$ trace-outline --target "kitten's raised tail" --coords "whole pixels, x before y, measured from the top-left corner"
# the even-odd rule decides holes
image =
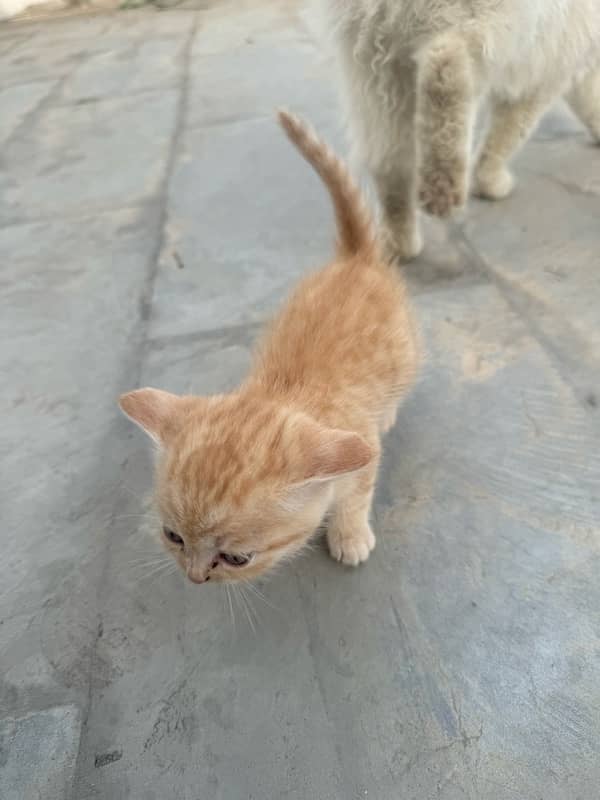
[[[335,154],[316,134],[310,126],[297,117],[281,109],[278,113],[278,119],[288,137],[312,166],[328,188],[334,207],[338,236],[338,247],[341,254],[349,256],[371,252],[376,248],[376,238],[371,216],[364,203],[360,192],[343,163]]]

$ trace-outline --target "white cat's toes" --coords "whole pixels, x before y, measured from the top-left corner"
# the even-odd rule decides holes
[[[409,261],[417,257],[421,252],[423,248],[423,239],[420,231],[417,225],[397,227],[390,223],[388,223],[383,226],[381,235],[383,251],[386,259],[392,262],[404,262]]]
[[[513,176],[506,168],[493,170],[479,169],[476,174],[476,178],[473,189],[473,193],[478,196],[486,199],[497,200],[503,199],[510,195],[514,187],[515,183]]]
[[[375,547],[376,539],[369,525],[366,527],[349,535],[347,534],[342,535],[339,531],[333,531],[328,534],[328,543],[331,556],[336,560],[348,566],[357,566],[368,559],[370,553]]]
[[[462,170],[447,169],[440,167],[433,167],[424,171],[421,177],[421,184],[419,194],[420,205],[428,214],[442,218],[448,217],[454,210],[462,208],[465,204],[467,195],[466,184],[466,177]]]

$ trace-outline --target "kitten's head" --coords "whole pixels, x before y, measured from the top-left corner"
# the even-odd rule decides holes
[[[370,447],[358,434],[324,427],[309,416],[247,393],[206,398],[181,397],[153,389],[143,389],[121,396],[120,405],[125,414],[145,430],[159,446],[155,488],[157,504],[163,524],[162,541],[192,582],[246,580],[255,578],[302,547],[318,527],[330,503],[335,480],[365,466],[374,457]]]

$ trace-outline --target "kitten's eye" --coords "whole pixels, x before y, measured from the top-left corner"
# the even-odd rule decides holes
[[[165,527],[163,529],[164,536],[172,543],[181,546],[184,544],[183,538],[179,535],[173,531]]]
[[[252,560],[254,553],[244,554],[236,554],[220,553],[221,560],[231,566],[236,567],[240,567],[248,564]]]

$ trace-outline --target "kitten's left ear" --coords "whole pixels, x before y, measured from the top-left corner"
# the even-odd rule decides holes
[[[120,407],[125,414],[145,431],[155,442],[162,444],[176,425],[178,416],[184,408],[185,399],[177,395],[151,388],[143,388],[122,395],[119,400]]]
[[[303,419],[300,428],[300,455],[298,459],[296,476],[284,495],[282,503],[287,512],[298,510],[307,504],[321,485],[327,482],[359,470],[371,463],[376,456],[376,452],[363,437],[355,433],[337,429],[324,428],[314,422]]]
[[[311,431],[311,446],[306,458],[304,466],[305,472],[303,478],[308,481],[321,481],[336,478],[355,471],[364,467],[372,461],[375,455],[373,448],[359,435],[355,433],[337,429],[323,429],[316,431]]]
[[[330,480],[363,468],[375,458],[376,453],[373,447],[359,434],[345,430],[325,427],[306,414],[296,414],[290,421],[288,428],[291,443],[293,443],[294,483],[316,482]]]

